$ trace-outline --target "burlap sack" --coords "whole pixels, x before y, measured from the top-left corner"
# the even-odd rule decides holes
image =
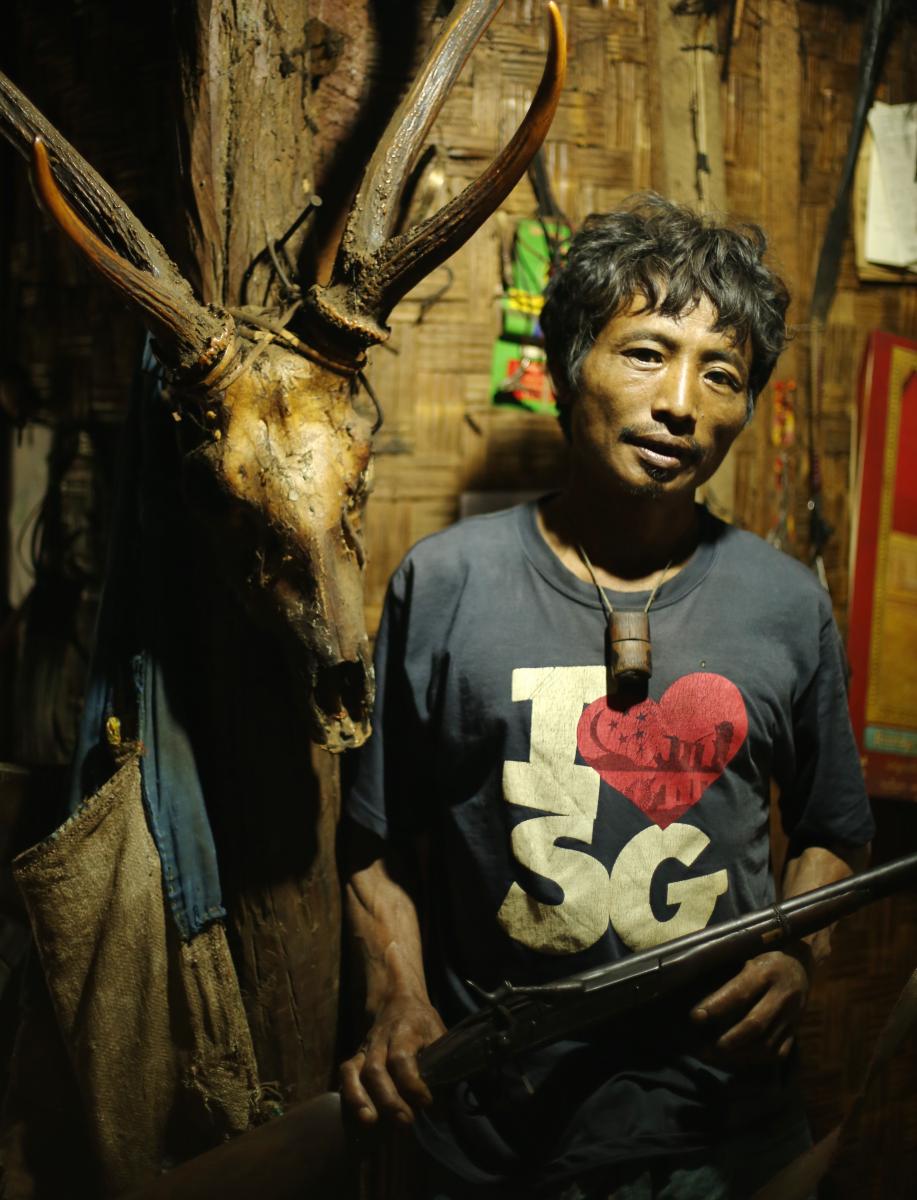
[[[248,1128],[256,1113],[259,1093],[253,1048],[223,927],[215,923],[187,944],[181,943],[165,905],[160,861],[147,825],[142,799],[139,760],[133,757],[51,837],[18,856],[13,870],[29,914],[55,1014],[80,1089],[85,1119],[99,1159],[107,1193],[113,1195],[138,1185],[171,1163]]]

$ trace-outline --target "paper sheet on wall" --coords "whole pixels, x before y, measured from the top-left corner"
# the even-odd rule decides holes
[[[871,157],[866,222],[865,256],[871,262],[917,271],[917,104],[888,105],[877,101],[870,110],[868,121],[874,141],[874,150]]]
[[[870,795],[917,800],[917,475],[912,468],[917,456],[917,342],[878,330],[870,334],[866,361],[860,384],[860,436],[857,454],[856,545],[852,561],[848,641],[848,659],[851,673],[850,710]]]

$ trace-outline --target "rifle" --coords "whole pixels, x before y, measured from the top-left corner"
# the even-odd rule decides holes
[[[666,943],[607,966],[577,974],[552,984],[526,987],[507,984],[491,994],[481,993],[487,1004],[420,1053],[419,1060],[424,1080],[435,1089],[501,1065],[515,1055],[600,1023],[670,993],[717,967],[732,965],[817,930],[854,911],[917,880],[917,858],[915,854],[748,915]],[[373,1133],[358,1129],[342,1112],[338,1095],[329,1093],[290,1108],[285,1114],[176,1168],[130,1192],[126,1200],[206,1200],[217,1195],[223,1200],[249,1200],[255,1193],[265,1200],[298,1200],[303,1196],[350,1195],[359,1161],[374,1146]]]
[[[917,853],[748,914],[662,944],[607,965],[580,972],[549,984],[516,986],[507,982],[491,993],[470,985],[485,1001],[481,1009],[462,1020],[418,1056],[423,1080],[434,1090],[506,1064],[524,1051],[532,1050],[613,1019],[674,992],[718,969],[739,964],[817,931],[860,908],[917,881]]]

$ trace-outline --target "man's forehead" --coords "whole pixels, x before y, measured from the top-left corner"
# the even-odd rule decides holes
[[[718,309],[704,294],[698,299],[693,299],[679,313],[669,315],[661,312],[666,296],[660,296],[657,304],[652,307],[646,295],[638,293],[609,318],[598,337],[622,334],[640,328],[661,333],[701,336],[708,342],[717,343],[750,355],[751,349],[748,338],[741,339],[738,330],[734,328],[716,328],[720,315]]]

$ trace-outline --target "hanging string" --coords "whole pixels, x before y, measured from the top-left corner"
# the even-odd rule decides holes
[[[606,613],[609,619],[614,615],[614,610],[604,590],[600,585],[594,568],[582,545],[578,544],[577,549],[582,560],[590,574]],[[659,590],[675,560],[671,558],[662,571],[651,591],[643,611],[648,614]]]
[[[583,547],[578,544],[577,549],[592,578],[607,616],[606,641],[606,659],[607,687],[609,699],[623,688],[632,692],[634,688],[645,687],[652,674],[652,652],[648,613],[664,580],[672,565],[672,559],[666,564],[650,593],[643,610],[614,610],[598,580],[596,573]]]

